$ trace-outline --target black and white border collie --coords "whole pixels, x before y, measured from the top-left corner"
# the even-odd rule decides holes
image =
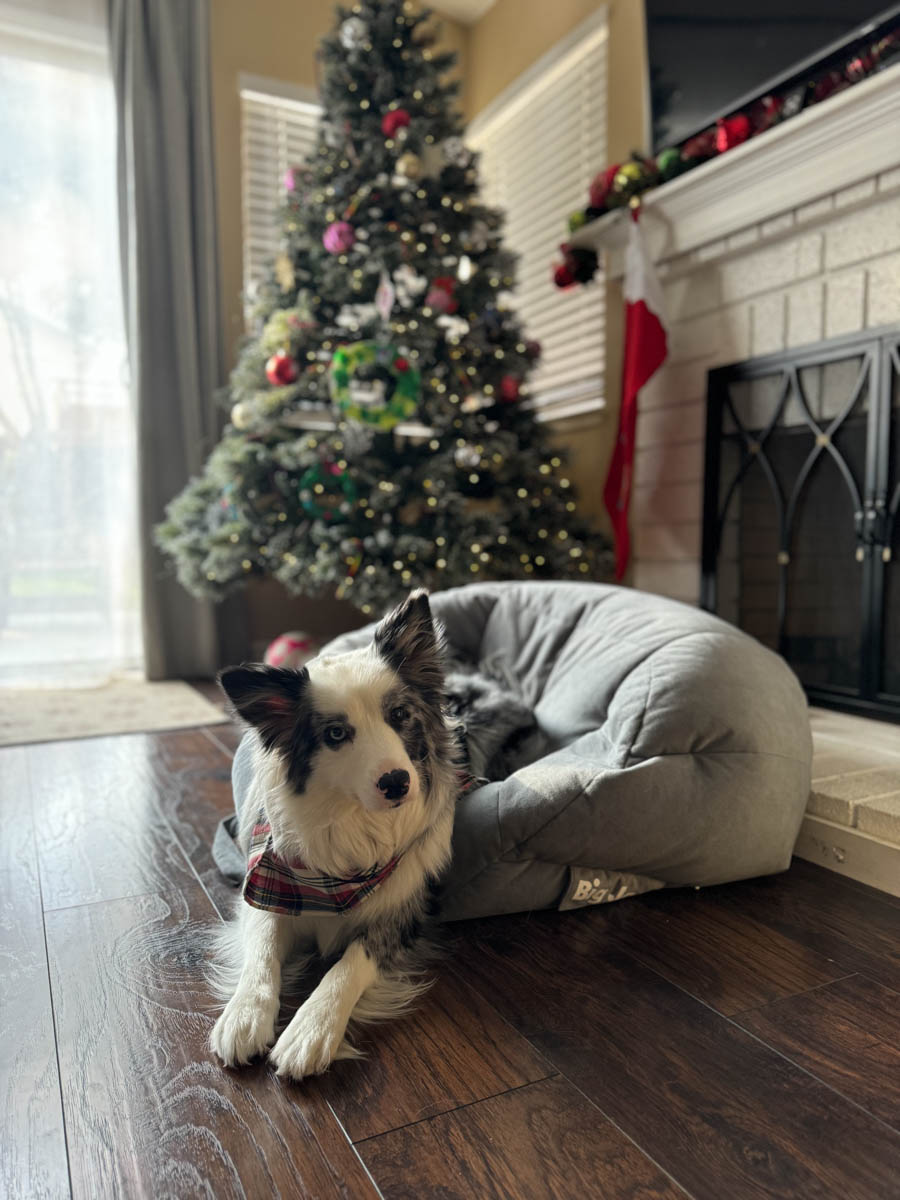
[[[272,899],[265,884],[250,889],[250,871],[235,916],[219,937],[212,984],[227,1003],[210,1034],[210,1046],[226,1066],[241,1064],[267,1052],[278,1074],[298,1080],[325,1070],[334,1059],[358,1054],[345,1037],[350,1020],[378,1020],[398,1015],[422,992],[436,885],[450,858],[455,803],[460,787],[457,738],[445,705],[442,649],[425,594],[417,591],[378,625],[371,646],[339,656],[321,656],[299,671],[250,664],[221,672],[220,685],[255,736],[253,781],[241,815],[240,843],[252,862],[262,840],[266,860],[276,875],[296,869],[327,897],[329,889],[345,898],[356,879],[366,881],[360,901],[340,911],[323,910],[317,901]],[[336,960],[275,1041],[283,964],[316,954]]]

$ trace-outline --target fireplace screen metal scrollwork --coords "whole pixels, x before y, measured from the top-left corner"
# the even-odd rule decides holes
[[[781,653],[791,664],[814,702],[900,721],[900,328],[848,336],[709,372],[708,392],[701,603]]]

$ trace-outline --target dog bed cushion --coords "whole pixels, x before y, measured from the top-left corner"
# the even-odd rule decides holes
[[[459,798],[452,861],[446,884],[443,916],[449,920],[551,907],[579,907],[665,886],[705,886],[787,869],[809,792],[812,746],[805,696],[786,662],[747,635],[702,610],[635,590],[596,584],[522,582],[477,584],[431,596],[432,612],[443,623],[453,655],[493,678],[504,677],[512,695],[534,711],[546,752],[540,759]],[[234,759],[234,792],[238,807],[249,783],[246,738]],[[337,638],[326,651],[340,654],[368,643],[372,626]],[[219,860],[226,866],[229,851],[224,836],[218,844]]]

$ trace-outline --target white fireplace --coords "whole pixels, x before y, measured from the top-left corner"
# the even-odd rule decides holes
[[[703,468],[707,373],[710,368],[831,337],[900,321],[900,64],[882,72],[646,195],[643,208],[643,227],[665,291],[670,331],[668,361],[640,396],[632,516],[634,558],[632,582],[638,587],[696,604],[699,598]],[[621,276],[627,213],[606,215],[571,239],[605,251],[609,278]]]
[[[641,223],[666,293],[670,358],[640,395],[632,505],[633,585],[694,604],[699,602],[707,379],[709,369],[861,331],[900,323],[900,66],[894,66],[810,109],[645,196]],[[820,773],[827,786],[814,791],[805,829],[808,843],[813,821],[816,852],[806,857],[831,857],[829,865],[855,873],[846,863],[860,856],[846,842],[871,823],[864,777],[870,761],[883,766],[886,753],[897,773],[872,782],[888,794],[887,814],[877,826],[884,846],[900,844],[900,731],[883,725],[867,758],[861,723],[853,725],[858,758],[844,763],[841,771],[859,774],[859,788],[834,786]],[[609,279],[621,276],[627,214],[619,211],[599,219],[573,239],[603,250]],[[880,866],[900,881],[900,858],[891,852],[889,867]],[[832,715],[823,724],[832,738],[841,719]],[[838,805],[833,796],[846,793],[854,802]],[[829,744],[824,769],[836,760]],[[871,844],[862,857],[872,860]]]

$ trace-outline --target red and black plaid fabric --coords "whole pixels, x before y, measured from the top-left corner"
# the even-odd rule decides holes
[[[308,867],[298,859],[288,862],[277,855],[273,849],[270,824],[262,818],[253,828],[247,872],[242,889],[243,900],[254,907],[285,915],[315,914],[330,915],[343,915],[372,893],[395,870],[401,856],[394,857],[387,864],[347,878],[324,875]]]

